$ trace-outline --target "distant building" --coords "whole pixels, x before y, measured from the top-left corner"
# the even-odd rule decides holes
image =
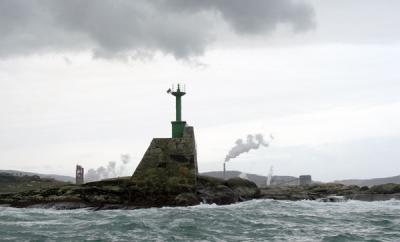
[[[78,184],[79,185],[84,183],[84,168],[82,166],[78,165],[76,167],[76,184]]]
[[[311,175],[301,175],[299,178],[299,185],[310,185],[312,183],[312,179]]]

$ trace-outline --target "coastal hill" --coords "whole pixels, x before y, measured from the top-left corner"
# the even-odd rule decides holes
[[[23,175],[32,176],[38,176],[42,178],[51,178],[58,181],[67,182],[75,182],[75,178],[70,176],[59,175],[55,174],[45,174],[30,172],[14,170],[0,170],[0,173],[4,173],[11,174],[15,176],[25,176]]]
[[[0,194],[9,193],[15,193],[22,192],[39,189],[43,189],[59,187],[65,185],[69,184],[69,183],[56,180],[52,178],[41,178],[40,176],[36,175],[13,174],[0,172]]]
[[[341,184],[350,186],[351,185],[361,186],[359,187],[366,186],[370,187],[372,186],[381,185],[391,183],[396,184],[400,184],[400,174],[399,176],[387,177],[383,178],[363,179],[357,179],[335,180],[333,183]],[[232,178],[239,177],[247,179],[257,184],[258,187],[265,187],[267,177],[265,176],[255,174],[245,173],[238,171],[226,171],[226,178]],[[298,178],[293,176],[272,176],[271,185],[276,186],[294,186],[298,185]],[[223,178],[223,171],[211,171],[209,172],[204,172],[200,174],[213,177],[219,178]],[[322,183],[320,182],[314,182],[315,183]]]
[[[400,175],[398,176],[396,176],[384,178],[364,179],[356,179],[338,180],[334,182],[337,183],[338,183],[346,185],[368,186],[369,187],[377,185],[380,185],[389,183],[400,184]]]
[[[369,186],[380,185],[389,183],[400,184],[400,175],[396,176],[382,178],[364,179],[354,179],[336,180],[333,182],[346,185]],[[3,173],[11,174],[17,176],[38,176],[41,178],[50,178],[58,181],[65,182],[70,182],[75,183],[75,177],[53,174],[45,174],[30,172],[14,170],[0,170],[0,173],[5,174]],[[253,182],[258,186],[261,187],[265,186],[267,177],[266,176],[248,173],[244,173],[240,171],[226,171],[226,179],[232,178],[239,177],[245,178]],[[293,176],[272,176],[271,185],[298,185],[298,178]],[[210,171],[208,172],[202,172],[201,175],[213,177],[218,178],[223,178],[223,171]]]
[[[245,173],[238,171],[226,171],[225,175],[227,179],[232,178],[240,177],[241,178],[247,179],[255,183],[258,187],[262,187],[266,186],[266,183],[267,177],[265,176],[255,174]],[[298,179],[297,177],[289,176],[272,176],[271,183],[271,185],[298,185]],[[223,172],[221,171],[211,171],[209,172],[205,172],[201,173],[201,175],[213,177],[218,178],[223,178]]]

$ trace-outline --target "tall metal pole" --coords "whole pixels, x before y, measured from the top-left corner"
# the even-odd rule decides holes
[[[179,95],[180,94],[179,85],[178,87],[178,96],[177,94],[176,97],[176,121],[183,121],[181,120],[182,118],[182,114],[181,99],[181,95]]]
[[[226,180],[226,162],[224,162],[223,165],[223,179]]]

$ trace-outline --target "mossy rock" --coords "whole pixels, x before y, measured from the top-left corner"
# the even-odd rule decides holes
[[[244,187],[256,189],[258,188],[256,184],[253,182],[249,180],[236,177],[237,178],[232,178],[227,180],[225,183],[228,187],[233,188]]]
[[[175,205],[180,206],[191,206],[196,205],[200,203],[198,196],[194,193],[181,193],[175,197]]]
[[[400,184],[388,183],[389,184],[377,185],[372,187],[368,190],[372,193],[379,194],[389,194],[400,193]]]
[[[238,195],[240,199],[249,199],[256,198],[260,196],[260,191],[255,183],[251,181],[245,179],[237,178],[232,178],[226,181],[226,185],[232,189]]]
[[[118,177],[120,178],[115,178],[98,181],[85,183],[86,184],[80,185],[83,187],[91,187],[95,186],[99,187],[108,186],[123,186],[130,182],[131,177]],[[78,184],[77,187],[79,187]]]
[[[198,184],[200,184],[204,186],[216,186],[218,185],[223,184],[226,182],[222,179],[213,177],[198,175],[197,180]]]

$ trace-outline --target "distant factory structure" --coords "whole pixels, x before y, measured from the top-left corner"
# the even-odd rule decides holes
[[[313,183],[311,175],[300,175],[299,177],[285,176],[272,176],[272,175],[270,170],[270,174],[265,178],[266,184],[263,186],[299,186],[305,186],[310,185]]]
[[[311,185],[312,183],[312,179],[311,175],[302,175],[300,176],[299,177],[299,185],[302,186],[307,185]]]
[[[78,165],[76,167],[76,184],[79,185],[84,184],[84,168],[82,166]]]

